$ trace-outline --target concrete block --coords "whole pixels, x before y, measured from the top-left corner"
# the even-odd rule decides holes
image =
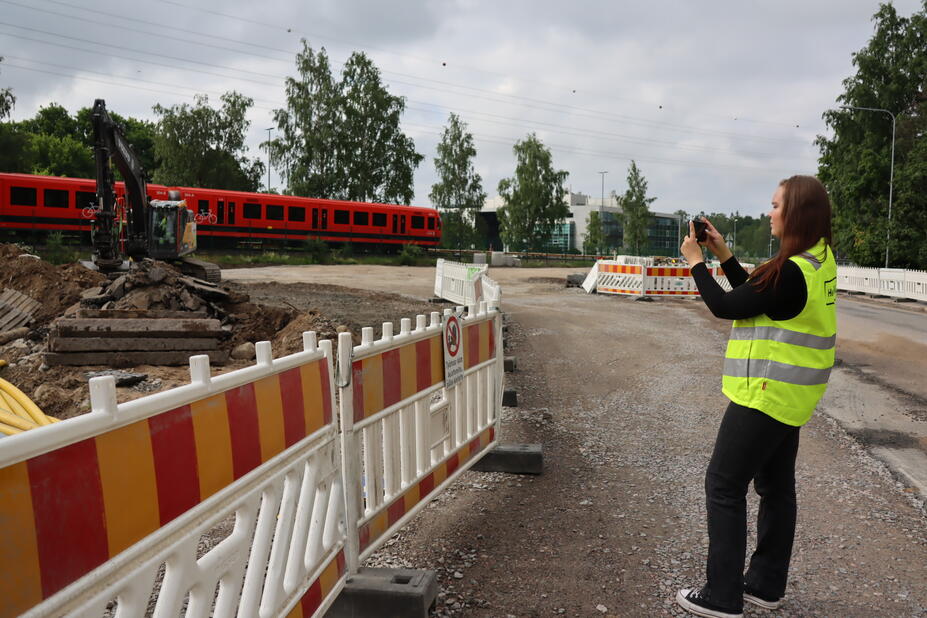
[[[344,588],[326,614],[326,618],[427,618],[430,609],[434,604],[438,591],[438,586],[435,570],[421,570],[381,568],[368,568],[364,567],[355,575],[348,578]]]
[[[507,389],[503,391],[502,405],[508,407],[518,407],[517,398],[517,393],[515,390]]]
[[[512,356],[504,356],[504,372],[508,372],[511,373],[516,371],[516,357]]]
[[[501,444],[497,445],[483,456],[472,468],[474,470],[488,472],[503,472],[517,474],[531,474],[540,475],[543,471],[543,459],[542,444]]]

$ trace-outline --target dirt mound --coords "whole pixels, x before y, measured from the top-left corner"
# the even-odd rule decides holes
[[[272,342],[275,356],[289,355],[303,350],[302,333],[308,331],[315,331],[317,335],[317,340],[331,339],[336,343],[338,334],[338,325],[331,320],[326,318],[314,310],[306,314],[301,314],[291,321],[281,330],[277,333]],[[360,342],[359,335],[354,334],[355,344]]]
[[[2,244],[0,248],[0,287],[10,288],[43,303],[34,315],[35,320],[30,326],[34,328],[44,326],[60,315],[69,307],[77,302],[85,289],[98,285],[106,281],[106,277],[100,273],[92,271],[76,263],[60,266],[56,266],[23,252],[21,248],[12,244]]]

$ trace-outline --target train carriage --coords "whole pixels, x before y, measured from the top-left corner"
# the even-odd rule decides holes
[[[90,210],[94,207],[96,186],[94,180],[62,177],[56,177],[9,173],[0,173],[0,228],[8,238],[37,238],[54,231],[60,231],[70,235],[80,235],[82,241],[89,242],[90,224]],[[150,199],[168,199],[168,187],[149,183],[147,190]],[[124,182],[116,182],[116,194],[118,199],[124,199]]]
[[[441,222],[437,211],[430,208],[297,197],[281,195],[147,184],[147,192],[150,199],[168,199],[168,192],[177,190],[197,216],[198,243],[201,248],[220,247],[279,247],[300,245],[310,237],[330,243],[346,243],[388,249],[407,244],[438,246],[441,236]],[[80,235],[82,241],[89,242],[90,218],[95,196],[94,180],[21,174],[0,173],[0,230],[8,240],[23,237],[34,240],[52,231],[61,231],[71,235]],[[124,199],[124,183],[116,182],[117,199]]]

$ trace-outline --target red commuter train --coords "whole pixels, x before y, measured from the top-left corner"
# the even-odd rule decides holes
[[[350,243],[365,247],[397,248],[405,243],[427,247],[437,246],[441,238],[441,220],[436,210],[429,208],[310,198],[270,194],[168,186],[147,184],[148,198],[167,200],[169,191],[179,191],[188,208],[197,214],[197,239],[200,248],[270,247],[297,246],[310,237],[337,244]],[[31,238],[54,231],[80,234],[82,240],[89,242],[90,222],[89,215],[95,199],[95,180],[20,174],[0,173],[0,229],[7,238],[21,236]],[[124,197],[124,184],[118,181],[115,192],[120,199]]]

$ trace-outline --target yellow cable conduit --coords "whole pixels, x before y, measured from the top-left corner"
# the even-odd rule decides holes
[[[51,424],[58,421],[58,419],[45,415],[39,407],[21,391],[11,383],[0,378],[0,434],[13,435],[37,427]]]

